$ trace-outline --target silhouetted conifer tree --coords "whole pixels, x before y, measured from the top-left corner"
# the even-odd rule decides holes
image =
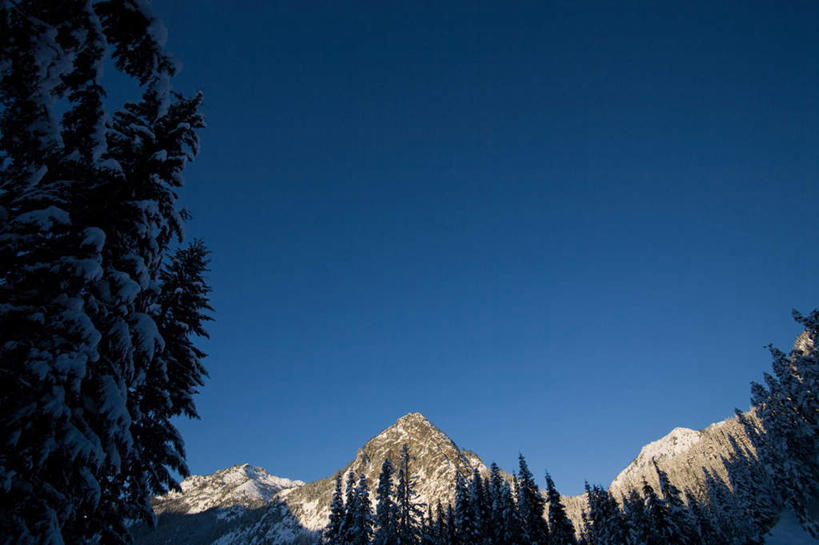
[[[623,498],[624,513],[628,532],[628,538],[627,543],[630,545],[646,545],[648,544],[652,526],[650,516],[646,507],[644,497],[636,490],[631,490],[627,498]],[[643,480],[643,490],[649,485]]]
[[[665,507],[664,511],[667,515],[669,524],[667,532],[665,535],[669,545],[688,545],[691,541],[692,526],[687,509],[682,499],[682,495],[680,491],[670,480],[666,472],[660,469],[655,460],[654,465],[658,475],[660,489],[663,496],[662,502]]]
[[[589,507],[585,523],[586,529],[584,533],[587,537],[587,543],[595,545],[615,545],[627,542],[629,532],[624,516],[616,501],[609,492],[597,485],[590,487],[587,482],[585,486],[587,494]]]
[[[324,531],[323,542],[328,545],[340,545],[342,542],[343,532],[343,525],[345,518],[345,508],[342,490],[342,475],[340,471],[335,478],[335,487],[332,499],[328,525]]]
[[[465,478],[458,472],[456,472],[455,489],[455,499],[453,527],[457,545],[463,545],[472,544],[474,523],[474,511],[470,499],[469,488]]]
[[[401,459],[398,472],[398,481],[396,489],[397,527],[397,544],[402,545],[413,545],[417,543],[420,537],[421,525],[423,518],[423,511],[424,505],[417,501],[416,480],[411,473],[411,458],[408,445],[404,444],[401,453]]]
[[[351,503],[347,508],[350,522],[348,527],[345,530],[345,543],[348,545],[368,545],[372,536],[372,515],[368,484],[365,475],[362,473],[359,478],[357,487],[354,490]]]
[[[393,481],[394,469],[390,460],[385,458],[379,477],[379,482],[376,494],[377,506],[376,504],[375,527],[376,527],[373,541],[374,545],[395,545],[397,542],[397,509],[394,499]]]
[[[576,545],[575,531],[572,523],[569,519],[567,515],[559,494],[549,473],[547,471],[546,475],[548,510],[550,544],[555,545]]]
[[[522,537],[524,542],[534,545],[545,545],[549,543],[549,531],[544,516],[545,501],[541,494],[527,465],[524,456],[519,454],[519,466],[517,486],[517,502],[520,515],[522,530]]]

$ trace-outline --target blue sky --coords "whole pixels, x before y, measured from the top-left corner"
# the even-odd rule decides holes
[[[187,231],[211,246],[214,318],[207,362],[211,377],[198,399],[202,421],[180,421],[193,473],[204,473],[248,461],[281,476],[311,480],[329,475],[353,457],[356,448],[405,413],[419,410],[463,447],[512,470],[521,451],[540,478],[548,468],[563,493],[579,493],[585,480],[606,484],[648,443],[678,426],[700,428],[748,406],[749,383],[769,367],[766,343],[787,347],[798,332],[789,310],[817,307],[819,65],[816,3],[594,3],[314,2],[176,1],[153,4],[169,29],[169,48],[184,66],[174,85],[182,92],[204,91],[208,124],[198,161],[189,169],[183,199],[195,216]]]

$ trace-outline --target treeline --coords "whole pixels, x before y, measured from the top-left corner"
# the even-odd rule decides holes
[[[583,510],[581,527],[575,529],[550,475],[546,474],[546,490],[539,489],[524,457],[520,455],[518,472],[509,480],[493,462],[488,476],[481,476],[476,468],[468,478],[457,472],[454,484],[454,505],[424,505],[417,500],[416,483],[411,473],[411,458],[407,444],[402,450],[397,472],[389,459],[384,461],[378,482],[373,513],[368,482],[363,474],[357,477],[351,470],[346,477],[346,486],[343,491],[341,472],[337,475],[329,522],[322,541],[328,545],[635,545],[750,545],[763,543],[765,533],[777,519],[782,504],[773,496],[770,479],[754,457],[734,442],[734,453],[723,460],[728,482],[706,469],[701,489],[680,491],[669,479],[667,474],[655,463],[659,486],[657,491],[644,479],[640,490],[632,490],[627,497],[617,498],[600,486],[586,485],[588,506]]]

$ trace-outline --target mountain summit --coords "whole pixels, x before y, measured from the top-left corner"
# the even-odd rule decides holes
[[[390,426],[371,439],[357,451],[355,458],[339,471],[345,475],[351,470],[357,476],[363,473],[372,487],[376,485],[382,464],[388,457],[397,467],[402,446],[407,443],[412,458],[410,467],[413,475],[417,476],[419,501],[434,506],[439,501],[444,505],[453,500],[455,474],[460,471],[464,476],[470,476],[476,467],[482,475],[488,475],[488,469],[477,455],[469,451],[461,449],[445,434],[420,413],[414,412],[403,416]],[[328,520],[330,503],[334,488],[334,474],[324,479],[296,488],[284,491],[280,496],[305,528],[316,530],[323,528]]]

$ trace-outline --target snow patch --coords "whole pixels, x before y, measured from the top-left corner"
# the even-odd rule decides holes
[[[790,510],[786,510],[782,514],[778,522],[771,531],[769,535],[765,540],[766,545],[816,545],[819,540],[812,537],[803,529],[797,519],[796,515]]]

